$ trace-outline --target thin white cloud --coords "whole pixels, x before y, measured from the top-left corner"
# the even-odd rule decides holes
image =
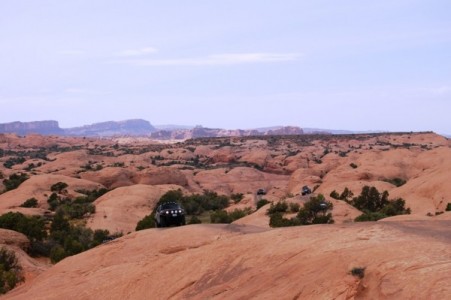
[[[127,64],[139,66],[207,66],[230,65],[258,63],[267,63],[280,62],[293,61],[297,60],[301,57],[301,53],[228,53],[224,54],[218,54],[210,55],[205,57],[193,58],[169,59],[132,59],[112,62],[112,63]]]
[[[129,57],[142,56],[150,54],[153,54],[158,52],[158,49],[154,47],[143,47],[145,48],[133,49],[128,49],[121,52],[116,55],[120,56]]]

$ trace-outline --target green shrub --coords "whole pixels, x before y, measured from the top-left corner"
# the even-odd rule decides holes
[[[0,295],[4,294],[12,289],[20,282],[24,280],[22,273],[22,269],[18,262],[18,260],[14,253],[14,252],[8,250],[2,247],[0,250]]]
[[[20,173],[18,174],[14,174],[10,175],[8,179],[4,179],[3,182],[3,183],[5,187],[5,191],[8,191],[13,190],[20,186],[23,182],[27,180],[30,177],[26,174],[24,173]]]
[[[447,203],[446,209],[444,210],[448,211],[451,211],[451,203]]]
[[[192,215],[188,222],[188,224],[201,224],[202,222],[198,217],[193,215],[193,217]]]
[[[67,184],[63,182],[59,182],[57,183],[52,185],[50,189],[53,192],[61,193],[62,191],[68,187],[68,184]]]
[[[405,208],[405,201],[401,198],[393,200],[388,200],[389,194],[386,190],[381,194],[375,187],[364,186],[361,193],[358,197],[353,198],[349,203],[358,209],[365,212],[354,220],[358,222],[365,221],[375,221],[391,216],[406,214],[410,214],[410,208]]]
[[[45,228],[45,224],[44,220],[40,217],[33,216],[29,217],[17,212],[9,212],[0,216],[0,228],[8,229],[16,231],[22,233],[27,236],[31,240],[41,240],[47,236]]]
[[[146,216],[141,220],[139,221],[135,229],[137,231],[146,229],[153,228],[155,227],[154,214],[151,214]]]
[[[330,197],[335,199],[339,199],[340,197],[340,195],[334,190],[330,193]]]
[[[277,202],[276,204],[272,203],[271,204],[268,210],[267,209],[267,214],[269,215],[273,214],[277,212],[281,212],[282,213],[287,212],[288,208],[288,204],[284,201],[280,201],[282,202]]]
[[[38,200],[34,198],[31,198],[27,200],[22,204],[21,203],[20,207],[31,208],[36,208],[38,205]]]
[[[364,277],[365,273],[365,268],[361,267],[355,267],[351,270],[350,274],[361,279]]]
[[[323,195],[319,193],[319,195],[315,197],[311,197],[309,201],[305,203],[303,209],[302,207],[296,217],[300,220],[301,225],[322,224],[331,224],[334,222],[331,213],[326,214],[327,210],[328,211],[334,208],[331,202],[326,201]]]
[[[274,228],[279,227],[283,227],[296,226],[301,225],[299,221],[299,219],[295,218],[290,219],[284,218],[282,213],[280,212],[276,212],[270,215],[270,220],[269,225]]]
[[[354,168],[354,169],[358,167],[355,163],[351,163],[350,166],[350,167]]]
[[[232,196],[230,197],[234,202],[235,204],[238,203],[244,198],[244,194],[242,193],[235,193],[230,195]]]
[[[232,219],[227,212],[228,211],[222,210],[218,210],[211,213],[210,216],[211,223],[231,223],[232,221]]]
[[[265,199],[262,199],[258,201],[256,205],[256,208],[257,210],[269,203],[271,202]]]
[[[407,181],[401,178],[395,177],[397,178],[383,179],[383,181],[384,181],[392,184],[396,186],[397,187],[399,187],[405,184]]]
[[[232,211],[230,213],[224,210],[219,210],[215,211],[210,214],[211,223],[231,223],[237,220],[250,214],[252,209],[248,208],[244,208],[246,209],[235,209]]]
[[[297,203],[289,203],[290,212],[296,213],[294,212],[299,212],[300,208],[300,205]]]

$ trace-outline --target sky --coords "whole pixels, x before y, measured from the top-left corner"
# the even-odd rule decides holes
[[[122,1],[100,0],[0,0],[0,123],[19,121],[58,120],[61,127],[65,128],[113,120],[144,119],[156,124],[201,125],[214,128],[244,129],[279,125],[348,130],[433,131],[451,135],[451,0],[277,0],[132,0]]]

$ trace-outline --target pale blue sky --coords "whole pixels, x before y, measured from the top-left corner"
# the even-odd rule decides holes
[[[352,0],[269,1],[261,0],[210,0],[174,1],[129,0],[125,1],[95,0],[64,1],[58,0],[0,0],[0,122],[43,120],[49,119],[58,120],[63,128],[103,121],[143,118],[154,124],[201,124],[207,127],[246,128],[279,125],[339,129],[409,131],[431,130],[451,134],[451,0],[384,0],[374,1]]]

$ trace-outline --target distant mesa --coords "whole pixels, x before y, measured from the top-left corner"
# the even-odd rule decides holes
[[[19,135],[37,134],[48,135],[63,135],[65,134],[64,130],[60,128],[57,121],[48,120],[46,121],[22,122],[17,121],[17,122],[6,123],[0,124],[0,133],[15,133]]]
[[[0,124],[0,133],[14,133],[20,135],[27,135],[32,134],[89,137],[137,136],[147,136],[159,140],[181,140],[195,138],[218,137],[239,137],[252,136],[275,135],[298,135],[304,133],[303,129],[293,126],[281,126],[246,130],[238,129],[232,130],[216,128],[208,128],[201,126],[194,127],[171,125],[154,127],[149,121],[139,119],[133,119],[131,120],[103,122],[77,127],[61,129],[57,121],[16,122]]]
[[[132,120],[119,121],[117,122],[111,121],[92,124],[93,125],[86,125],[81,127],[77,127],[65,129],[65,135],[76,136],[107,136],[130,135],[140,136],[143,135],[148,135],[151,133],[156,131],[155,127],[152,126],[150,122],[140,119],[134,119]]]
[[[136,136],[149,135],[157,130],[148,121],[139,119],[135,119],[131,120],[119,121],[117,122],[113,121],[97,123],[80,127],[68,128],[66,129],[60,128],[57,121],[46,121],[24,122],[16,122],[0,124],[0,133],[14,133],[20,135],[36,134],[47,135],[77,136],[102,137],[111,136],[132,135]]]

